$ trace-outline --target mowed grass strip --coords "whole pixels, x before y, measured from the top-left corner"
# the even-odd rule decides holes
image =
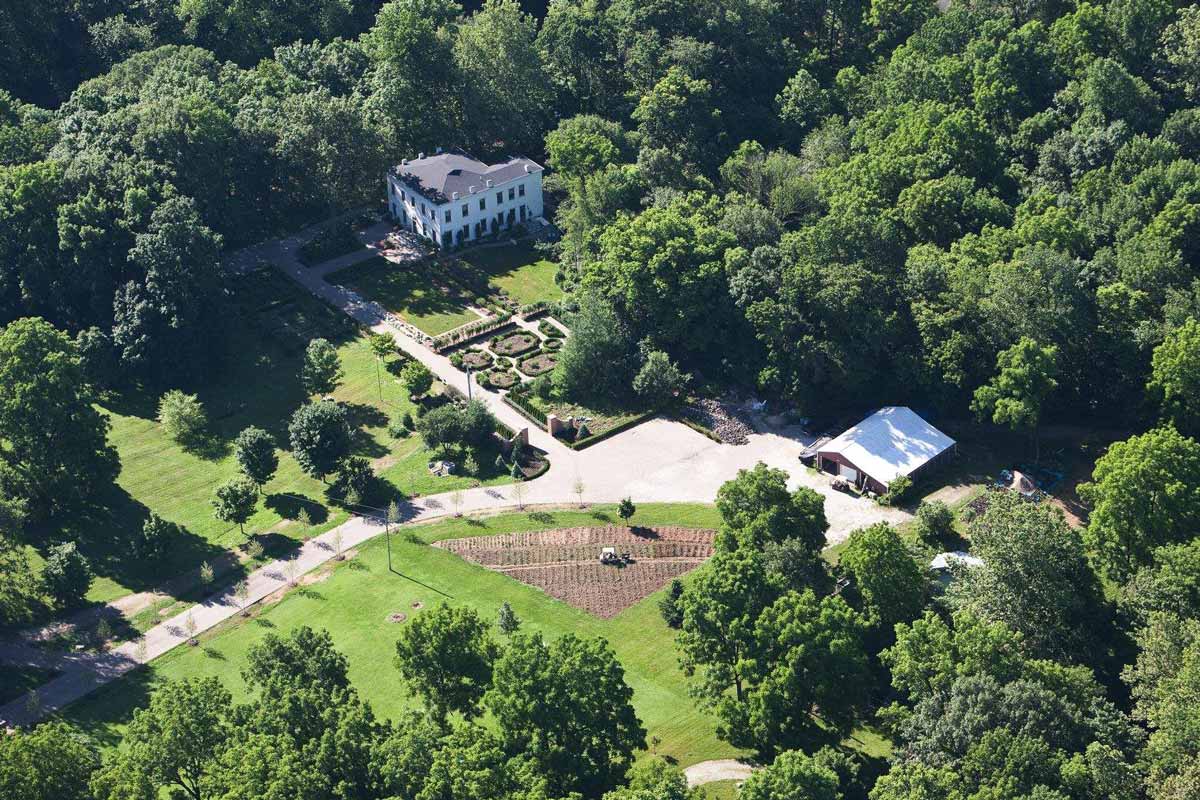
[[[555,301],[562,297],[563,291],[554,281],[557,265],[546,258],[530,242],[466,251],[462,256],[465,261],[486,273],[490,282],[522,305],[540,301]]]
[[[287,425],[295,409],[308,399],[299,381],[304,349],[310,339],[323,336],[336,344],[345,376],[333,397],[348,407],[355,430],[354,453],[371,459],[381,477],[405,494],[424,494],[468,487],[473,479],[457,476],[441,478],[428,474],[429,454],[416,435],[394,441],[386,431],[389,420],[416,408],[393,374],[376,360],[356,326],[272,270],[257,272],[235,285],[237,308],[228,321],[228,355],[213,379],[196,389],[210,416],[211,447],[187,451],[168,437],[155,419],[157,395],[142,391],[112,398],[104,405],[112,423],[110,439],[120,454],[122,469],[115,488],[87,518],[76,520],[64,534],[81,542],[98,573],[88,599],[103,602],[160,585],[163,580],[220,560],[245,541],[237,526],[217,521],[211,503],[216,488],[239,473],[231,445],[240,430],[253,424],[271,432],[280,450],[280,467],[246,527],[246,533],[265,534],[269,556],[344,521],[348,515],[325,496],[327,485],[304,474],[288,450]],[[164,564],[150,566],[130,556],[127,544],[151,511],[183,527],[185,534],[172,544]],[[508,475],[493,467],[494,453],[480,459],[483,484],[509,483]],[[303,508],[314,524],[307,528],[296,521]]]
[[[438,266],[426,261],[398,265],[380,256],[359,263],[325,276],[328,282],[348,288],[365,298],[373,300],[429,335],[436,336],[480,318],[467,308],[470,299],[463,296],[449,283],[439,285],[433,272]]]
[[[682,766],[708,759],[737,756],[739,752],[715,738],[715,719],[695,706],[678,665],[673,633],[662,620],[657,607],[661,591],[609,620],[600,620],[532,588],[425,543],[445,539],[589,525],[621,524],[612,507],[599,507],[590,511],[558,510],[444,521],[404,528],[391,536],[392,571],[388,570],[387,543],[382,535],[361,548],[351,560],[329,567],[327,578],[290,592],[280,603],[255,609],[253,620],[237,619],[203,638],[200,648],[179,647],[145,669],[118,681],[65,711],[67,717],[109,745],[115,745],[134,708],[146,704],[149,692],[166,680],[197,676],[217,676],[239,699],[245,696],[240,674],[248,649],[269,632],[282,634],[302,624],[329,631],[337,647],[348,657],[352,682],[378,715],[391,718],[413,704],[393,663],[394,643],[403,624],[388,622],[389,614],[421,614],[412,604],[419,603],[426,609],[442,602],[475,608],[486,620],[494,621],[500,605],[507,600],[522,621],[522,629],[555,637],[571,632],[584,637],[603,636],[611,643],[634,691],[634,705],[650,736],[662,738],[657,752],[676,758]],[[704,505],[647,504],[639,508],[631,524],[715,527],[720,523],[715,507]],[[406,540],[412,532],[422,543]]]

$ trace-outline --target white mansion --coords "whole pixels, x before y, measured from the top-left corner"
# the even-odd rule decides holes
[[[389,170],[387,177],[389,207],[394,218],[405,228],[429,239],[442,247],[454,247],[541,217],[543,213],[542,184],[543,167],[525,157],[515,157],[501,163],[487,165],[460,151],[452,151],[405,161]]]

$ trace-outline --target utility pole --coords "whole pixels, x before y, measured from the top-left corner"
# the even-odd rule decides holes
[[[472,370],[468,365],[466,371],[467,387],[467,391],[468,401],[470,402],[472,398],[471,381]]]

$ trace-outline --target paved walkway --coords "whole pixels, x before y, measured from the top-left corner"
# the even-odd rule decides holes
[[[416,499],[405,510],[405,521],[424,521],[458,511],[466,514],[514,509],[519,504],[562,506],[578,502],[577,485],[582,484],[585,503],[615,503],[627,496],[638,502],[712,502],[720,485],[760,461],[788,472],[790,487],[806,485],[825,495],[830,543],[843,540],[851,530],[881,521],[902,522],[910,515],[831,490],[827,478],[811,473],[800,465],[797,457],[810,441],[796,431],[753,435],[746,446],[719,444],[683,424],[658,418],[578,452],[533,425],[494,392],[473,385],[470,394],[484,402],[500,421],[517,431],[528,427],[530,443],[548,453],[552,467],[540,478],[520,485],[525,496],[518,498],[511,487],[483,487]],[[0,708],[0,726],[24,726],[81,698],[94,689],[163,654],[187,640],[192,623],[198,635],[239,613],[231,588],[148,630],[138,643],[125,643],[103,654],[61,658],[50,665],[64,673],[35,690],[33,703],[27,695]],[[296,259],[299,246],[323,224],[288,238],[261,244],[233,255],[227,263],[233,269],[248,269],[268,262],[319,297],[375,331],[391,334],[402,351],[429,367],[439,379],[466,394],[468,377],[443,357],[385,323],[381,307],[323,280],[327,265],[307,269]],[[247,577],[250,605],[287,586],[288,561],[275,561]],[[316,569],[334,556],[333,530],[307,541],[291,559],[296,576]],[[353,548],[381,532],[380,521],[356,517],[339,526],[345,549]],[[376,251],[368,250],[346,256],[358,260],[373,257]],[[0,649],[0,659],[9,660],[7,647]],[[462,503],[452,507],[452,497]]]

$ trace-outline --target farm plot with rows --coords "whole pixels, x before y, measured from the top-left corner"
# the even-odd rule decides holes
[[[604,526],[485,536],[441,541],[434,544],[466,559],[538,588],[553,597],[600,618],[610,618],[656,591],[673,579],[689,572],[712,555],[713,530],[676,527],[644,528]],[[600,554],[604,547],[612,547],[620,556],[629,555],[627,564],[600,563]]]

